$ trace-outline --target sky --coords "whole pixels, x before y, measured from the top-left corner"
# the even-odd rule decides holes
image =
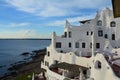
[[[96,11],[100,12],[103,8],[108,7],[112,9],[112,7],[111,0],[0,0],[0,38],[51,38],[52,31],[57,33],[57,35],[61,35],[63,32],[65,25],[65,21],[68,20],[71,24],[72,25],[80,25],[78,21],[89,19],[93,19],[95,17],[96,13]]]

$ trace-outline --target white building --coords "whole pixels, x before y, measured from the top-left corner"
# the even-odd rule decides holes
[[[108,8],[106,8],[102,10],[101,13],[97,13],[94,19],[87,20],[83,21],[80,21],[80,26],[75,26],[71,25],[67,20],[66,23],[63,35],[59,36],[57,36],[55,32],[53,32],[51,45],[48,47],[47,48],[47,53],[42,64],[42,68],[46,69],[47,70],[45,74],[47,79],[48,80],[120,80],[120,33],[119,35],[120,27],[120,18],[114,18],[113,15],[113,11]]]

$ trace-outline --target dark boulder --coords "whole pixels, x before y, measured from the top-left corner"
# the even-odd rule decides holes
[[[29,52],[25,52],[20,55],[26,56],[30,54]]]

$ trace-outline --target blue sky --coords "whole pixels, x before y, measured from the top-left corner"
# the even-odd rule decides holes
[[[90,19],[94,18],[95,15],[97,10],[99,11],[104,8],[107,7],[111,8],[111,0],[0,0],[0,38],[49,38],[51,37],[51,33],[54,31],[59,35],[63,33],[64,28],[65,24],[65,20],[67,20],[73,25],[79,25],[78,21],[83,20]]]

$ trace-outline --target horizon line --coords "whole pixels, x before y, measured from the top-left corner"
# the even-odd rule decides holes
[[[51,38],[0,38],[0,40],[51,40]]]

